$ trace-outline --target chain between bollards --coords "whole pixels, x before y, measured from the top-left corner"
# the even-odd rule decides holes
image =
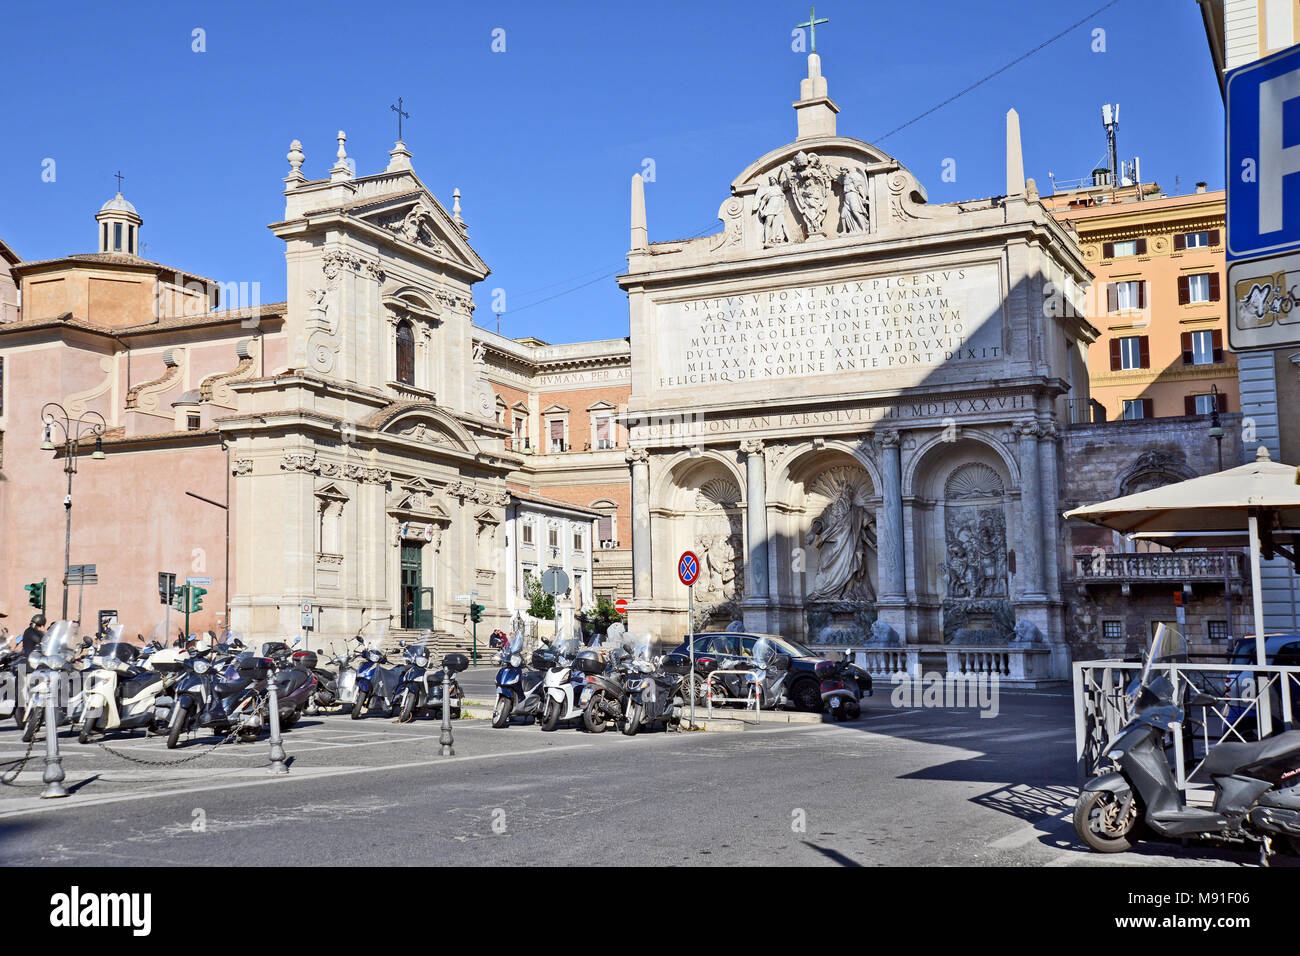
[[[455,756],[455,751],[453,745],[450,710],[451,704],[451,685],[450,681],[451,672],[445,658],[443,662],[442,701],[442,726],[439,740],[441,756]]]
[[[267,680],[267,696],[269,712],[268,716],[270,732],[270,758],[271,764],[267,771],[271,774],[287,774],[289,770],[285,762],[286,755],[282,744],[278,706],[278,695],[273,672]]]

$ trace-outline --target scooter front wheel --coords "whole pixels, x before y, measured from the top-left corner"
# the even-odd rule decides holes
[[[1076,804],[1073,817],[1074,827],[1080,839],[1092,850],[1105,853],[1123,852],[1131,849],[1135,841],[1134,834],[1138,820],[1137,800],[1131,800],[1126,815],[1120,819],[1121,802],[1118,795],[1109,791],[1085,791],[1080,796]]]
[[[560,705],[552,699],[548,698],[546,702],[541,725],[541,730],[545,732],[551,732],[555,730],[558,724],[561,712]]]
[[[366,697],[358,692],[358,694],[353,703],[351,710],[351,719],[356,720],[360,719],[365,710],[366,702]]]
[[[93,737],[94,731],[95,720],[84,720],[78,736],[78,742],[83,745],[88,744]]]
[[[596,734],[603,733],[609,722],[607,715],[604,710],[606,695],[598,691],[591,696],[583,710],[583,723],[588,732]]]
[[[499,696],[493,711],[491,726],[496,729],[501,729],[506,727],[509,723],[512,706],[512,699],[505,696]]]
[[[621,731],[626,735],[631,736],[636,735],[642,727],[643,713],[642,705],[632,704],[628,709],[626,719]]]
[[[416,700],[416,695],[408,690],[404,695],[399,716],[399,722],[403,723],[410,722],[414,719]]]

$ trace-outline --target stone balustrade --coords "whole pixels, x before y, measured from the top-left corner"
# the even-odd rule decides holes
[[[964,678],[996,675],[1001,683],[1035,685],[1050,680],[1050,649],[1040,645],[1015,646],[959,645],[939,645],[935,644],[885,648],[849,648],[856,662],[870,673],[876,685],[892,683],[900,674],[915,681],[926,675],[937,673]]]
[[[1223,583],[1225,575],[1225,557],[1229,576],[1235,580],[1241,580],[1243,556],[1240,551],[1212,551],[1117,553],[1080,554],[1074,556],[1074,576],[1082,582],[1115,583],[1142,581],[1183,582],[1202,581]]]

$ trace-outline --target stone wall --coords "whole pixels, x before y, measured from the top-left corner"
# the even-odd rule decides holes
[[[1184,592],[1186,633],[1194,654],[1223,654],[1227,641],[1210,639],[1210,621],[1228,622],[1219,553],[1187,553],[1193,564],[1162,560],[1158,550],[1081,522],[1067,521],[1064,528],[1062,563],[1067,637],[1074,660],[1138,654],[1156,622],[1176,622],[1175,594]],[[1218,451],[1206,415],[1074,425],[1064,430],[1062,450],[1064,462],[1063,510],[1218,471]],[[1242,463],[1246,454],[1241,414],[1223,414],[1223,467],[1230,468]],[[1233,632],[1242,634],[1250,599],[1248,580],[1231,574]],[[1139,551],[1131,561],[1118,561],[1109,555]],[[1106,621],[1111,623],[1112,637],[1106,636]]]

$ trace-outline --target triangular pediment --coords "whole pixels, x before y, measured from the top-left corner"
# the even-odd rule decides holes
[[[379,230],[399,248],[405,251],[435,258],[445,264],[449,262],[484,277],[489,270],[485,263],[471,247],[462,229],[435,196],[411,173],[407,173],[404,185],[408,188],[376,197],[353,206],[349,211],[352,216]]]

